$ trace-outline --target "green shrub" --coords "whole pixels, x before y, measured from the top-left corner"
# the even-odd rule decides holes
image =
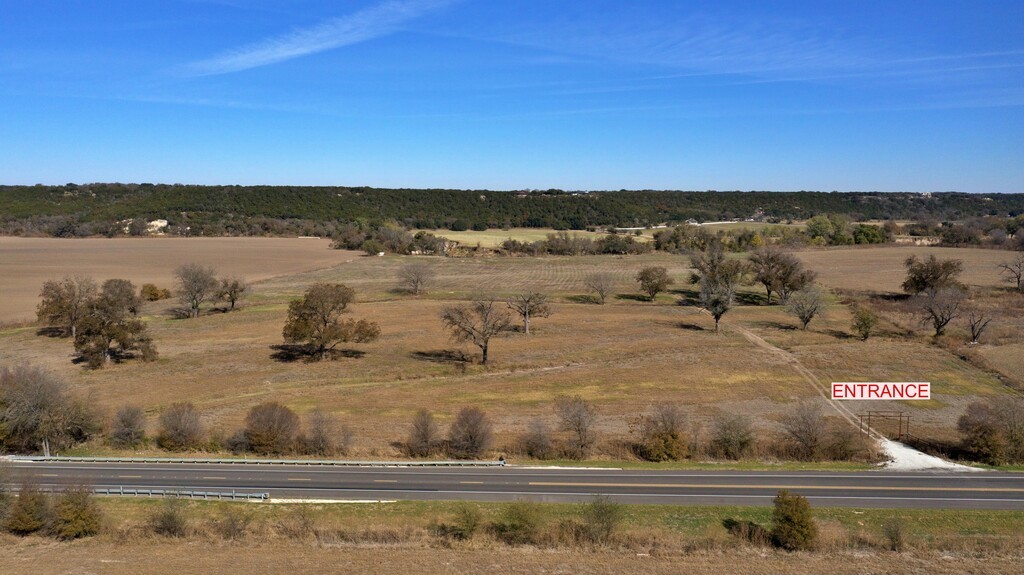
[[[165,288],[160,288],[155,285],[150,283],[147,283],[142,285],[140,292],[142,298],[147,301],[158,301],[163,299],[167,299],[171,297],[171,292]]]
[[[611,540],[624,519],[625,511],[622,504],[611,501],[607,496],[600,496],[584,506],[582,515],[585,535],[591,542],[601,544],[606,543]]]
[[[507,505],[503,510],[499,520],[492,525],[495,535],[501,540],[512,545],[537,543],[542,532],[544,521],[543,509],[540,504],[532,502],[519,500]]]
[[[785,490],[780,490],[774,499],[773,518],[773,526],[771,532],[772,541],[775,546],[791,551],[812,549],[817,537],[817,528],[812,515],[810,505],[804,496],[792,494]]]
[[[677,432],[654,434],[644,439],[643,443],[639,445],[638,454],[645,460],[654,462],[677,461],[685,459],[689,453],[688,445],[684,437]]]
[[[7,531],[16,535],[26,535],[40,531],[47,527],[50,515],[49,497],[34,485],[26,483],[21,486],[20,491],[8,510],[4,526]]]
[[[58,538],[68,540],[95,535],[100,531],[102,516],[90,490],[80,487],[67,489],[59,498],[54,509],[51,530],[52,534]]]
[[[439,524],[435,527],[435,531],[440,537],[462,540],[468,540],[472,538],[477,531],[482,522],[482,514],[480,510],[477,506],[467,503],[461,503],[456,507],[454,516],[451,523],[443,523]]]

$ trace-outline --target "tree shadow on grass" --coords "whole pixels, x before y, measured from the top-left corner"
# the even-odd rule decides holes
[[[574,303],[589,304],[600,304],[600,301],[598,297],[591,295],[571,295],[564,298],[567,300]]]
[[[740,305],[762,306],[766,304],[766,296],[761,294],[746,292],[735,293],[735,301]]]
[[[681,329],[691,331],[707,331],[704,327],[693,323],[685,322],[679,322],[677,326]]]
[[[676,289],[671,291],[671,293],[681,298],[678,302],[679,305],[699,306],[700,304],[699,292],[694,289]]]
[[[296,344],[279,344],[269,346],[274,351],[270,357],[276,361],[286,363],[290,363],[298,361],[303,361],[309,363],[321,361],[321,356],[308,346]],[[326,359],[331,360],[335,360],[339,358],[360,358],[366,355],[364,351],[352,349],[337,349],[333,350],[329,350]]]
[[[462,350],[442,349],[444,350],[417,351],[410,354],[410,357],[418,360],[451,365],[464,365],[471,362],[472,358]]]
[[[796,325],[778,322],[776,321],[758,321],[756,322],[752,322],[753,325],[760,327],[780,330],[785,331],[794,331],[800,329]]]
[[[61,327],[49,326],[39,328],[36,332],[36,336],[42,336],[54,338],[70,337],[70,333]]]
[[[695,323],[683,321],[682,322],[673,320],[661,320],[653,322],[657,325],[668,328],[688,330],[689,331],[706,331],[705,328]]]
[[[624,300],[644,302],[648,302],[652,301],[648,296],[641,294],[618,294],[614,297],[619,300]]]
[[[849,333],[834,329],[827,329],[820,332],[832,336],[838,339],[845,340],[854,339],[855,336]]]
[[[192,309],[185,307],[172,307],[167,310],[166,313],[170,318],[175,319],[187,319],[192,318]]]

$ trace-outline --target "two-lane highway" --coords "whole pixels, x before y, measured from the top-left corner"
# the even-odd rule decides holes
[[[508,501],[521,498],[553,502],[580,502],[601,493],[624,503],[728,505],[769,505],[777,490],[784,489],[804,495],[817,506],[904,508],[1000,509],[1024,510],[1024,473],[884,472],[665,471],[507,467],[480,468],[358,467],[330,467],[287,465],[272,466],[174,463],[15,462],[11,464],[15,481],[29,476],[45,488],[84,484],[100,488],[183,489],[187,490],[269,492],[273,498],[336,499],[399,499]]]

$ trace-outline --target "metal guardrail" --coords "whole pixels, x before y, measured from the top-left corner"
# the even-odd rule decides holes
[[[210,491],[182,490],[176,489],[129,488],[121,487],[113,487],[109,488],[97,488],[87,489],[92,493],[97,495],[118,496],[151,497],[190,498],[188,499],[263,501],[270,499],[270,494],[265,492]],[[43,487],[41,491],[49,493],[61,493],[66,490],[58,487]],[[14,487],[12,491],[18,491],[18,487]]]
[[[270,498],[270,493],[240,493],[233,491],[228,492],[206,491],[129,488],[118,487],[120,488],[99,488],[91,490],[98,495],[121,496],[172,497],[177,498],[229,500],[264,501]]]
[[[7,457],[13,461],[104,463],[182,463],[205,464],[242,465],[312,466],[339,467],[505,467],[505,460],[491,461],[347,461],[343,460],[241,459],[192,458],[130,457],[84,457],[62,456],[29,456],[18,455]]]

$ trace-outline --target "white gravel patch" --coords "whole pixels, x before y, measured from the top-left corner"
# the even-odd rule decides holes
[[[897,471],[915,471],[934,470],[968,472],[983,471],[983,469],[950,462],[935,456],[929,455],[898,442],[882,439],[880,443],[883,450],[890,459],[887,463],[881,464],[885,469]]]

